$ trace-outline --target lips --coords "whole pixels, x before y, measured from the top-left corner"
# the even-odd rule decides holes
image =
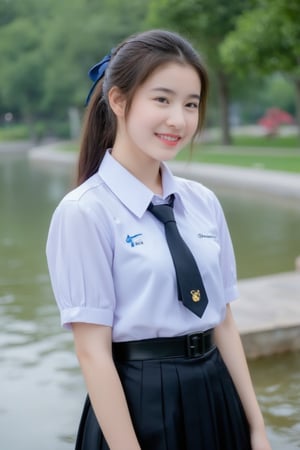
[[[174,145],[178,143],[180,141],[181,137],[177,135],[169,134],[164,134],[156,133],[156,136],[162,141],[170,145]]]

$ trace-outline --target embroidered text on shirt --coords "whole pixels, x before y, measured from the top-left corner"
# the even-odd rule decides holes
[[[199,233],[196,235],[200,238],[211,238],[216,239],[216,235],[206,234],[202,233]]]
[[[143,243],[142,239],[139,237],[143,235],[141,233],[133,235],[132,236],[128,235],[127,235],[126,239],[126,243],[128,243],[133,247],[140,245],[144,244]]]

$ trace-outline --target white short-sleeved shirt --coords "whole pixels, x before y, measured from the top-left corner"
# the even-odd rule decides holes
[[[175,336],[211,328],[223,321],[227,303],[237,298],[236,271],[234,254],[230,237],[222,209],[214,193],[199,183],[173,176],[166,165],[162,163],[163,200],[175,193],[174,212],[180,233],[193,253],[201,273],[208,297],[209,303],[201,319],[185,307],[178,298],[175,270],[164,232],[164,226],[147,209],[149,203],[162,201],[112,157],[108,150],[98,172],[64,197],[53,214],[47,244],[47,258],[53,290],[61,315],[61,324],[67,327],[73,322],[83,322],[111,326],[113,330],[113,341],[122,341],[156,337]]]

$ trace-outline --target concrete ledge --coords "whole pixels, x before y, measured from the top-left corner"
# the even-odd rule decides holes
[[[258,331],[251,333],[241,333],[241,337],[246,355],[250,359],[292,351],[300,351],[300,325],[293,327],[278,328],[267,330]]]
[[[43,165],[59,167],[61,164],[66,165],[71,165],[75,164],[78,155],[72,152],[60,151],[62,143],[58,142],[59,143],[53,143],[34,148],[30,150],[28,154],[29,160],[37,165]]]
[[[232,303],[232,310],[241,335],[247,357],[255,357],[268,355],[287,351],[300,350],[300,272],[289,272],[243,280],[239,280],[238,284],[240,293],[240,300]]]
[[[28,151],[32,148],[33,144],[32,142],[28,141],[10,141],[6,142],[0,142],[0,154],[4,154],[19,153]]]

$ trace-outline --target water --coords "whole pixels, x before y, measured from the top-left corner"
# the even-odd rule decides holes
[[[44,252],[45,244],[50,217],[57,203],[71,185],[71,176],[64,170],[46,171],[29,165],[25,156],[0,156],[0,365],[0,450],[71,450],[85,393],[85,389],[74,353],[71,334],[60,329],[58,315],[49,282]],[[300,212],[294,205],[281,205],[252,198],[236,197],[233,201],[231,193],[220,192],[220,197],[230,225],[236,249],[240,278],[293,269],[294,259],[300,252],[299,232]],[[300,448],[300,396],[299,392],[300,370],[300,354],[296,353],[249,362],[258,397],[263,410],[274,450],[292,450]]]
[[[285,199],[272,199],[260,194],[248,194],[246,198],[244,194],[229,189],[218,194],[226,215],[234,246],[236,255],[238,274],[239,279],[295,270],[295,258],[300,256],[300,235],[299,231],[300,219],[300,205],[296,201],[292,202]]]
[[[300,392],[299,388],[300,384],[300,351],[283,355],[274,355],[269,358],[265,358],[249,361],[249,366],[257,395],[267,426],[273,450],[291,450],[300,449]]]

